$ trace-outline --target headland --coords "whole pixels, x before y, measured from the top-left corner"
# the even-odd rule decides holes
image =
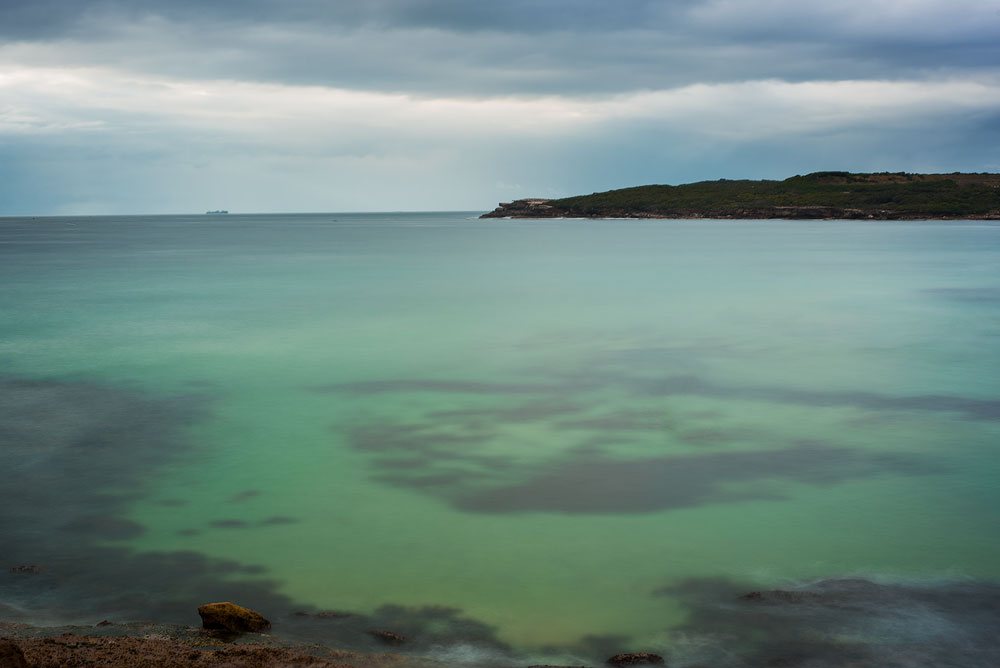
[[[857,173],[828,171],[793,177],[783,180],[717,180],[678,185],[646,185],[558,199],[528,198],[500,204],[494,211],[483,214],[480,218],[652,218],[675,219],[705,218],[712,219],[843,219],[902,220],[967,219],[1000,220],[1000,174],[986,173],[917,174],[909,173]]]

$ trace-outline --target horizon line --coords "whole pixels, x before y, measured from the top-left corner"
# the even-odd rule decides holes
[[[138,212],[105,214],[93,213],[76,214],[72,213],[48,214],[0,214],[0,219],[25,218],[67,218],[130,217],[135,216],[154,217],[159,216],[166,217],[187,216],[221,218],[228,216],[273,215],[367,215],[392,214],[472,213],[487,212],[493,209],[429,209],[425,210],[382,210],[360,211],[264,211],[242,212],[228,211],[224,214],[214,214],[206,212],[143,213]]]

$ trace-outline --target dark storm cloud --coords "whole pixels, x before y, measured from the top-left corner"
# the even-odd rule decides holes
[[[611,3],[596,0],[475,3],[456,0],[388,0],[344,3],[255,1],[210,3],[178,2],[79,2],[51,0],[37,3],[13,2],[0,9],[0,33],[10,40],[44,40],[77,63],[118,64],[174,76],[234,78],[406,92],[417,94],[579,94],[661,88],[696,83],[778,78],[786,80],[896,78],[905,75],[995,68],[1000,59],[1000,17],[992,3],[961,3],[948,13],[928,2],[883,10],[855,1],[828,6],[778,1],[763,4],[700,0],[657,0]]]
[[[685,7],[698,4],[692,1],[633,0],[627,7],[591,0],[512,0],[501,3],[474,3],[463,0],[367,0],[363,2],[329,2],[322,0],[302,0],[291,2],[276,0],[225,0],[208,3],[189,0],[178,0],[168,3],[152,0],[39,0],[7,3],[0,9],[1,33],[13,37],[67,34],[79,26],[96,27],[102,22],[110,24],[154,16],[174,21],[224,23],[235,26],[265,23],[294,25],[307,23],[328,28],[429,28],[462,32],[495,31],[532,33],[545,31],[574,29],[588,32],[638,26],[650,21],[661,21],[665,15],[674,15]]]

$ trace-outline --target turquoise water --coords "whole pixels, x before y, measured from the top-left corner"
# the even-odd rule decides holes
[[[992,593],[1000,571],[996,510],[1000,497],[1000,225],[976,222],[673,221],[478,221],[469,213],[0,219],[0,442],[14,475],[0,487],[7,499],[0,521],[8,562],[42,564],[38,579],[7,577],[2,612],[32,621],[146,616],[192,623],[191,606],[221,594],[272,612],[279,632],[349,641],[355,627],[291,616],[292,611],[349,610],[364,624],[391,624],[473,658],[503,654],[590,659],[614,648],[646,647],[694,662],[723,622],[705,610],[732,610],[735,592],[860,582],[951,597],[958,586]]]

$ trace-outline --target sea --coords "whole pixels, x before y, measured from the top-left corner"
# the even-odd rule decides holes
[[[674,668],[778,666],[1000,666],[1000,223],[977,221],[602,220],[478,220],[478,212],[1,218],[0,239],[0,619],[35,624],[86,624],[132,620],[198,625],[197,605],[227,599],[263,612],[279,637],[472,666],[597,665],[618,652],[655,651]],[[407,639],[385,647],[383,629]]]

